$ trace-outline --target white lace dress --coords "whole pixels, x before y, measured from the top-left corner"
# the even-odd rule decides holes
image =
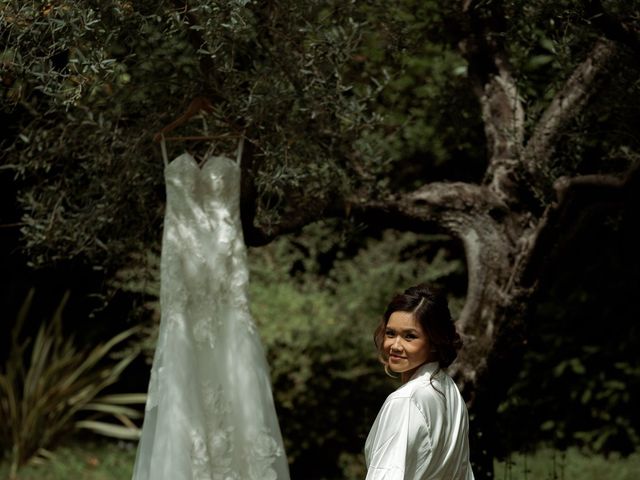
[[[165,168],[167,195],[161,266],[161,320],[158,343],[152,368],[144,422],[133,475],[133,480],[289,480],[288,466],[273,402],[267,364],[259,336],[249,311],[247,293],[248,275],[245,246],[243,241],[239,207],[240,170],[236,163],[226,157],[211,157],[200,169],[191,155],[183,154]]]

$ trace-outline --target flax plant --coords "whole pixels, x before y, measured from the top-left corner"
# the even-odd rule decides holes
[[[103,390],[117,381],[123,371],[139,353],[139,348],[124,350],[121,345],[137,331],[136,327],[123,331],[107,341],[92,348],[79,349],[75,346],[73,338],[64,335],[62,329],[62,312],[69,296],[66,292],[50,320],[41,325],[34,339],[23,337],[22,332],[35,293],[31,289],[20,309],[12,332],[9,355],[5,365],[0,369],[0,449],[9,456],[11,467],[11,478],[15,478],[19,467],[31,459],[51,457],[50,450],[61,436],[78,428],[86,428],[96,432],[122,438],[135,438],[139,431],[132,419],[139,418],[141,413],[123,404],[143,402],[143,395],[109,395],[97,398]],[[97,416],[108,414],[119,420],[120,426],[98,421]],[[78,418],[83,410],[92,412],[88,418]],[[120,346],[120,355],[115,355],[116,346]]]

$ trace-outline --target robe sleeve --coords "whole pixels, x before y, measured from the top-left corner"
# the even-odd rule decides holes
[[[428,437],[428,427],[424,417],[410,397],[401,397],[388,400],[383,406],[374,425],[367,462],[368,467],[366,480],[404,480],[406,467],[415,463],[418,446],[430,441]]]

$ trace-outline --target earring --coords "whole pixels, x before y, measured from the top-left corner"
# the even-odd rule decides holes
[[[390,372],[389,365],[385,363],[384,366],[384,370],[387,376],[388,376],[395,379],[398,378],[396,374],[395,376],[391,371]]]

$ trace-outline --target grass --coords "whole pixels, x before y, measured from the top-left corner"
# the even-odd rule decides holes
[[[508,460],[503,462],[495,461],[495,480],[502,480],[637,480],[640,476],[640,451],[624,459],[615,453],[607,457],[601,455],[587,454],[574,447],[564,451],[542,448],[531,454],[512,454]]]
[[[123,441],[90,440],[86,441],[76,441],[71,444],[57,448],[50,459],[28,464],[18,471],[17,480],[130,480],[136,451],[136,443]],[[4,480],[9,479],[9,462],[0,462],[0,479]]]
[[[565,452],[549,449],[541,449],[531,454],[513,454],[508,461],[495,462],[495,480],[635,480],[640,477],[640,452],[625,458],[615,455],[607,457],[599,455],[588,455],[576,449],[570,449]],[[121,441],[89,440],[80,441],[58,448],[51,459],[38,464],[30,464],[19,470],[17,480],[130,480],[135,456],[135,443]],[[0,479],[9,479],[9,465],[7,461],[0,463]]]

